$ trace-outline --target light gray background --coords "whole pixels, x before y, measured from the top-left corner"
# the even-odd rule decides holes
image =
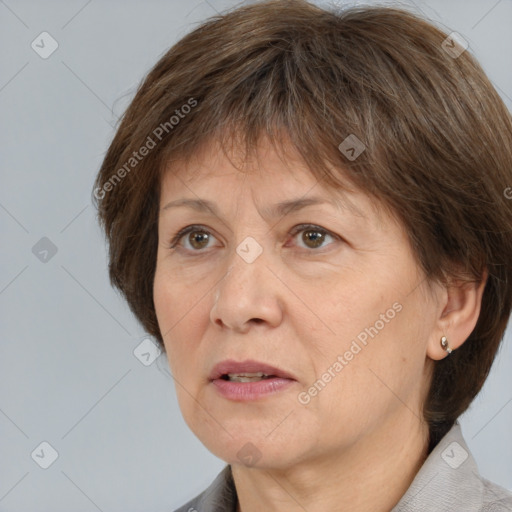
[[[170,45],[209,16],[237,4],[229,0],[159,1],[0,1],[0,57],[1,174],[0,203],[1,236],[0,303],[2,315],[0,331],[0,512],[171,511],[205,488],[225,464],[208,452],[189,430],[181,416],[164,356],[146,367],[132,353],[146,336],[123,301],[108,285],[106,250],[90,200],[92,183],[114,131],[113,125],[132,97],[141,78]],[[512,110],[512,0],[460,1],[435,0],[401,4],[464,36],[507,105]],[[510,329],[486,386],[462,421],[463,431],[484,476],[512,490],[512,342]],[[60,46],[48,59],[42,59],[30,46],[42,31],[48,31]],[[58,451],[58,459],[47,469],[40,468],[30,455],[45,440]],[[58,252],[44,264],[31,250],[42,237],[50,238]]]

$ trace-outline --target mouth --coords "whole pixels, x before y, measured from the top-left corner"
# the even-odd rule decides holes
[[[210,382],[219,379],[227,381],[240,382],[252,382],[275,378],[292,380],[296,380],[290,373],[266,363],[260,362],[253,360],[248,360],[239,362],[232,360],[226,360],[214,366],[209,377]]]
[[[229,374],[223,374],[220,378],[227,381],[234,382],[256,382],[267,379],[276,378],[276,375],[266,375],[262,373],[231,373]]]
[[[218,393],[225,398],[229,400],[238,402],[259,400],[283,391],[298,381],[290,373],[265,363],[250,360],[239,362],[228,360],[222,362],[215,366],[210,375],[209,379]]]

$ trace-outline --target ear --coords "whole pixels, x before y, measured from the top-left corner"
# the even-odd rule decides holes
[[[427,350],[427,356],[434,360],[441,360],[450,354],[441,346],[441,337],[446,336],[449,349],[456,350],[465,342],[475,328],[480,312],[483,293],[488,277],[488,271],[485,269],[480,283],[470,283],[463,281],[452,281],[444,289],[439,303],[437,324],[428,343]]]

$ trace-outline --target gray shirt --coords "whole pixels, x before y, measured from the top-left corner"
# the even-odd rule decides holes
[[[390,512],[512,512],[512,493],[480,476],[476,463],[462,435],[460,424],[457,422],[430,453],[408,489],[399,502]],[[231,471],[231,465],[227,465],[217,476],[210,486],[203,492],[174,512],[236,512],[237,497]]]

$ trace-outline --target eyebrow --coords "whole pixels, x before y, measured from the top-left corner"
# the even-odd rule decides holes
[[[283,217],[291,213],[302,209],[309,206],[316,205],[329,204],[339,209],[344,209],[347,205],[338,200],[327,200],[322,197],[312,197],[308,198],[300,198],[280,202],[261,212],[264,217],[271,218]],[[168,202],[162,209],[162,211],[172,209],[170,208],[185,207],[190,208],[200,212],[210,212],[220,218],[221,216],[215,204],[211,201],[202,199],[184,198]],[[348,207],[362,217],[366,217],[351,201]]]

